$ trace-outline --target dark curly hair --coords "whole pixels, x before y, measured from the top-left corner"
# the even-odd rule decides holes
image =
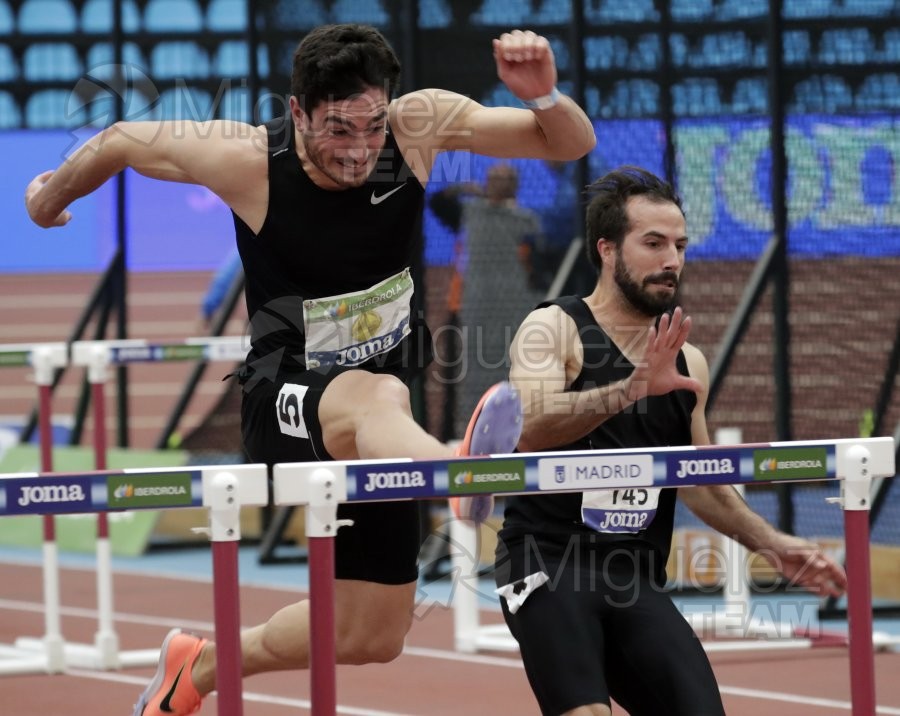
[[[400,75],[400,62],[384,36],[376,28],[358,24],[337,24],[317,27],[308,33],[294,51],[291,84],[291,92],[307,115],[322,101],[347,99],[372,87],[383,87],[390,100]]]
[[[599,275],[602,265],[597,248],[597,241],[602,238],[620,245],[630,227],[626,207],[627,200],[634,196],[644,196],[653,202],[672,202],[683,212],[681,200],[670,184],[644,169],[636,166],[624,165],[610,172],[593,182],[587,189],[587,193],[592,197],[587,205],[586,214],[585,248],[588,257]]]

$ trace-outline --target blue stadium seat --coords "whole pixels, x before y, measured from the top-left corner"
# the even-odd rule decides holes
[[[117,119],[115,102],[117,98],[109,93],[101,93],[92,98],[86,105],[87,114],[86,123],[95,127],[104,127],[111,126]],[[129,121],[150,120],[155,117],[155,109],[149,99],[137,89],[130,87],[124,99],[124,104],[122,108],[122,118]]]
[[[208,29],[216,32],[243,31],[247,29],[248,0],[211,0],[206,13],[206,25]]]
[[[149,32],[200,32],[203,28],[203,16],[199,5],[193,0],[149,0],[144,12],[144,29]]]
[[[287,113],[287,99],[282,95],[273,95],[267,87],[260,88],[259,99],[254,110],[257,115],[251,120],[255,123],[263,123],[272,119],[276,116],[280,116]],[[272,97],[277,97],[273,107]]]
[[[892,73],[888,74],[878,74],[867,77],[862,84],[857,94],[856,109],[864,111],[891,111],[896,112],[900,107],[900,78],[897,74]]]
[[[389,25],[391,16],[383,9],[381,0],[370,0],[363,2],[356,0],[336,0],[331,9],[333,22],[340,23],[360,23],[378,26]]]
[[[711,19],[713,12],[713,4],[712,0],[671,0],[670,13],[673,20],[677,21],[686,22],[701,21]]]
[[[15,27],[15,21],[13,12],[6,0],[0,0],[0,35],[7,35],[12,33]]]
[[[33,34],[54,33],[74,33],[77,29],[77,17],[75,8],[72,3],[67,0],[25,0],[19,11],[18,22],[18,30],[23,33]]]
[[[872,60],[875,50],[873,41],[867,29],[863,28],[855,28],[851,29],[829,30],[822,33],[819,44],[819,61],[825,64],[862,64]]]
[[[0,46],[0,82],[9,82],[17,79],[19,73],[18,64],[11,48],[5,44]]]
[[[209,59],[205,50],[194,42],[186,41],[168,41],[157,44],[153,49],[151,55],[151,75],[158,79],[184,77],[197,78],[208,77],[210,72]]]
[[[57,89],[38,91],[30,96],[25,106],[25,126],[29,128],[42,128],[79,127],[84,126],[87,117],[84,106],[70,91]]]
[[[737,81],[732,96],[731,111],[736,114],[765,114],[768,108],[767,89],[767,82],[763,79],[744,78]]]
[[[557,68],[562,72],[566,72],[570,69],[571,63],[571,58],[568,40],[554,35],[549,35],[547,39],[550,45],[554,55]]]
[[[212,74],[221,77],[243,77],[249,75],[249,60],[247,42],[240,40],[230,40],[221,43],[215,53],[212,65]],[[269,72],[268,54],[266,46],[257,46],[257,68],[259,76],[268,76]]]
[[[26,48],[23,58],[23,77],[29,81],[41,81],[72,80],[78,78],[82,73],[81,61],[74,46],[67,43],[35,43]]]
[[[112,0],[87,0],[81,10],[81,31],[88,33],[108,33],[113,31],[113,9]],[[120,0],[122,17],[122,29],[126,32],[136,32],[140,30],[141,22],[140,12],[134,0]]]
[[[560,24],[570,22],[572,17],[572,10],[570,0],[544,0],[534,20],[534,24]]]
[[[275,26],[284,29],[309,29],[330,22],[329,15],[319,0],[282,0],[275,5],[272,11],[273,22]]]
[[[481,7],[471,15],[470,22],[475,25],[496,26],[504,26],[509,28],[518,27],[532,19],[531,2],[527,0],[485,0]]]
[[[784,58],[785,65],[803,65],[808,63],[810,59],[811,44],[810,39],[809,32],[805,30],[791,30],[785,32],[783,36]]]
[[[601,24],[613,22],[655,22],[659,20],[659,14],[654,5],[654,0],[631,0],[627,2],[588,2],[585,7],[585,17],[590,24]]]
[[[504,83],[498,81],[491,90],[487,91],[478,101],[485,106],[503,106],[522,107],[521,101],[516,97],[512,93]]]
[[[97,79],[105,79],[112,76],[114,55],[112,43],[102,42],[93,45],[88,49],[85,70]],[[122,59],[124,64],[135,66],[145,73],[149,73],[149,69],[139,46],[132,42],[124,42],[122,49]]]
[[[584,42],[585,65],[588,70],[605,70],[623,67],[628,54],[628,43],[626,39],[621,37],[604,37],[587,37]]]
[[[253,104],[249,89],[246,87],[235,87],[227,90],[223,93],[217,108],[217,117],[221,119],[245,122],[253,122]]]
[[[451,26],[453,20],[451,11],[448,0],[420,0],[419,11],[419,27],[422,29],[433,29],[446,28]]]
[[[725,2],[716,9],[716,19],[723,21],[735,20],[751,18],[764,17],[768,14],[769,8],[768,0],[725,0]]]
[[[787,111],[803,114],[814,113],[843,113],[851,111],[853,107],[853,92],[841,77],[827,76],[814,76],[797,83],[794,89],[794,95]]]
[[[900,62],[900,30],[892,29],[885,32],[883,37],[884,47],[882,62]]]
[[[180,86],[162,92],[155,113],[156,119],[172,119],[202,121],[213,119],[213,98],[205,91],[186,86]]]
[[[882,17],[886,18],[892,13],[897,11],[895,0],[845,0],[843,5],[835,8],[835,15],[841,16],[862,17]]]
[[[783,17],[793,19],[803,19],[827,17],[832,17],[834,13],[833,6],[833,0],[785,0],[783,7]]]
[[[674,85],[672,89],[673,95],[673,111],[678,116],[713,116],[721,114],[722,110],[718,85],[714,80],[701,78],[690,78]]]
[[[652,71],[659,68],[661,59],[661,47],[658,35],[651,33],[640,36],[636,42],[635,46],[629,56],[627,66],[631,71]]]
[[[11,94],[4,91],[0,91],[0,128],[5,129],[9,129],[16,128],[21,126],[21,112],[15,100]]]

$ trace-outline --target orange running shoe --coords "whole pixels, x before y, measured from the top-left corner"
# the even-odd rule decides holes
[[[202,699],[193,684],[191,677],[191,670],[202,648],[208,640],[186,632],[176,628],[169,632],[161,647],[158,669],[153,679],[141,695],[134,709],[133,716],[187,716],[199,711]]]
[[[488,389],[478,403],[469,422],[463,439],[456,451],[457,456],[468,456],[511,453],[515,450],[523,427],[521,400],[515,388],[509,382],[500,382]],[[474,495],[450,498],[450,507],[457,519],[470,520],[477,524],[484,522],[493,512],[494,500],[492,495]]]

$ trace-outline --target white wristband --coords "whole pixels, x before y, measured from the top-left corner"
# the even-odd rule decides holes
[[[558,89],[554,86],[550,93],[546,95],[522,101],[526,108],[534,110],[545,110],[553,107],[558,103],[560,96]]]

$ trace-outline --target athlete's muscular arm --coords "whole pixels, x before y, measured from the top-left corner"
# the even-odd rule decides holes
[[[709,485],[679,488],[679,497],[689,509],[712,528],[734,539],[752,551],[758,551],[777,569],[794,583],[804,587],[820,595],[840,595],[846,585],[846,576],[842,568],[811,542],[779,531],[751,509],[731,485]],[[692,414],[692,440],[695,445],[710,445],[705,415],[709,383],[708,365],[701,352],[693,346],[685,345],[685,353],[691,375],[698,379],[704,387],[698,395],[697,404]]]
[[[43,227],[62,226],[72,218],[68,208],[73,201],[92,192],[110,178],[127,167],[151,178],[204,185],[218,195],[253,228],[261,227],[267,204],[267,163],[265,129],[239,123],[220,121],[205,122],[165,121],[161,122],[123,122],[114,124],[93,137],[54,171],[44,172],[34,179],[26,189],[26,206],[33,221]]]
[[[568,388],[581,370],[583,349],[574,321],[556,305],[532,311],[518,331],[510,351],[511,364],[510,379],[521,393],[525,418],[523,431],[519,446],[523,451],[536,451],[570,443],[584,436],[607,419],[645,396],[662,394],[679,389],[701,390],[702,385],[695,379],[680,375],[675,364],[675,359],[686,339],[690,323],[677,308],[671,320],[666,316],[660,321],[659,330],[651,328],[644,355],[627,379],[585,391],[567,392]]]
[[[404,155],[420,179],[426,178],[437,153],[446,150],[464,150],[501,158],[516,157],[563,160],[578,160],[595,146],[596,138],[589,119],[573,100],[560,94],[556,106],[533,110],[509,107],[486,107],[457,93],[438,89],[425,89],[405,95],[392,104],[390,122],[404,150]],[[498,75],[514,95],[524,101],[549,95],[556,85],[557,73],[552,50],[545,37],[516,30],[492,41]]]

